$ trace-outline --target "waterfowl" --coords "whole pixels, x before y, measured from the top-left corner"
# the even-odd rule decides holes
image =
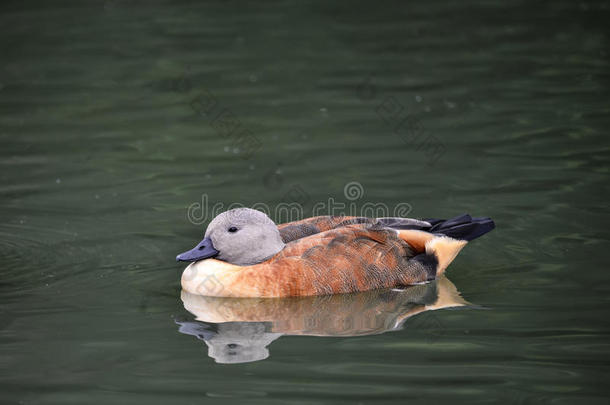
[[[495,226],[491,218],[474,218],[466,214],[448,220],[432,219],[423,220],[390,217],[376,218],[345,216],[320,216],[277,225],[263,212],[247,208],[237,208],[220,214],[211,221],[206,230],[204,239],[192,249],[177,256],[176,260],[193,262],[183,272],[181,282],[183,290],[193,294],[221,297],[280,297],[322,295],[354,292],[424,283],[440,276],[466,243],[492,230]]]

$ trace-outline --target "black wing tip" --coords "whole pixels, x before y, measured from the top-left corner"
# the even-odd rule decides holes
[[[463,214],[448,220],[432,219],[425,219],[433,225],[429,231],[429,232],[442,234],[456,239],[470,241],[475,239],[489,232],[495,228],[495,223],[490,217],[472,217],[468,214]]]

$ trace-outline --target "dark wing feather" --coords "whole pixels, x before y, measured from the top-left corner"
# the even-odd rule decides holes
[[[375,219],[366,218],[364,217],[342,216],[319,216],[278,225],[278,229],[285,244],[296,240],[323,232],[345,226],[354,224],[369,223],[374,223]]]
[[[495,225],[491,219],[486,217],[472,217],[466,213],[448,220],[440,219],[432,219],[420,220],[409,218],[394,217],[372,218],[348,216],[320,216],[278,225],[281,236],[285,243],[293,241],[325,231],[355,224],[372,224],[397,230],[420,230],[435,234],[441,234],[455,239],[471,241],[494,229]]]

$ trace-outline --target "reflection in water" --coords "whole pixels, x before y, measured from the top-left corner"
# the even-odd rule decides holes
[[[269,356],[268,345],[282,335],[336,336],[341,337],[377,334],[400,329],[408,318],[425,311],[467,305],[452,282],[444,277],[431,283],[407,287],[402,289],[378,290],[349,294],[307,297],[281,298],[229,298],[200,296],[183,291],[181,295],[185,308],[196,316],[196,321],[178,322],[180,333],[192,335],[205,341],[209,348],[207,353],[219,363],[239,363],[263,360]]]

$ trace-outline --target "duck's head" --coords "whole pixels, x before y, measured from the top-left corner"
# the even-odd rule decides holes
[[[275,223],[264,213],[253,209],[245,208],[238,208],[221,213],[212,220],[206,230],[204,239],[192,249],[177,256],[177,261],[188,261],[192,262],[212,257],[236,265],[250,265],[262,262],[281,251],[285,246]]]

